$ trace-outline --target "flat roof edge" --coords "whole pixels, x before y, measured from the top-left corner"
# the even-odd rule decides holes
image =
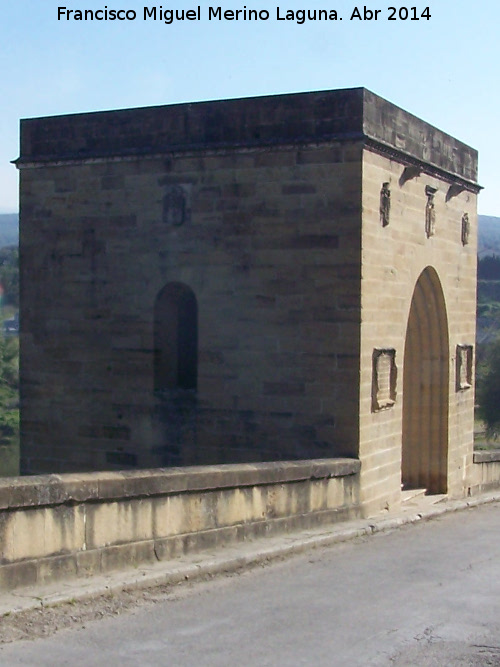
[[[364,88],[348,89],[180,104],[27,119],[21,121],[21,155],[13,162],[19,167],[96,159],[130,158],[190,151],[251,149],[362,140],[388,147],[397,155],[408,156],[472,184],[477,183],[477,151]]]

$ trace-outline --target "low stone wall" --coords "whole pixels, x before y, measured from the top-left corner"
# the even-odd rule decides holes
[[[500,450],[495,450],[475,451],[473,459],[474,463],[474,485],[471,490],[472,494],[493,489],[500,487]]]
[[[131,472],[107,472],[38,476],[0,480],[0,589],[7,589],[156,561],[234,541],[360,516],[359,487],[360,462],[353,459],[326,459],[305,461],[144,470]]]

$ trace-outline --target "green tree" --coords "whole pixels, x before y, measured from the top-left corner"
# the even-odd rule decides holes
[[[482,258],[478,258],[478,264],[477,275],[478,279],[489,280],[500,280],[500,256],[494,254],[492,255],[488,255]]]
[[[9,305],[19,308],[19,251],[17,246],[9,246],[0,249],[0,284],[4,291],[4,298],[3,305]]]
[[[19,471],[19,347],[18,337],[4,338],[0,334],[0,475],[17,475]]]
[[[500,339],[491,344],[477,376],[477,397],[479,405],[478,412],[480,417],[484,420],[486,427],[488,436],[496,438],[500,432]]]
[[[16,475],[19,471],[19,341],[17,336],[4,338],[0,329],[0,475]],[[0,283],[2,294],[1,306],[9,306],[9,310],[19,308],[19,254],[18,245],[0,248]],[[8,316],[8,312],[0,308],[0,315]]]

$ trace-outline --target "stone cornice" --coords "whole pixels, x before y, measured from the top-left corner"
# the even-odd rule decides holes
[[[484,188],[476,183],[463,178],[453,173],[440,168],[428,162],[419,159],[371,137],[365,137],[365,148],[384,157],[397,162],[405,166],[413,166],[423,173],[433,176],[441,180],[460,185],[466,190],[477,194]]]
[[[276,150],[289,150],[318,147],[328,145],[337,145],[341,143],[362,143],[366,149],[395,161],[404,166],[416,166],[421,172],[448,182],[458,184],[466,190],[478,194],[483,188],[479,184],[465,179],[458,175],[415,157],[362,133],[351,132],[325,137],[323,141],[311,143],[300,139],[293,142],[263,141],[248,142],[244,144],[222,144],[215,148],[208,149],[202,145],[189,145],[175,149],[167,149],[153,153],[146,149],[127,152],[117,155],[98,155],[86,157],[74,155],[48,156],[35,160],[27,160],[20,158],[11,162],[19,169],[35,169],[49,166],[53,167],[58,166],[108,163],[113,162],[134,161],[138,159],[160,159],[191,156],[197,156],[201,152],[207,156],[230,154],[237,152],[245,152],[249,153],[260,152],[271,149]]]

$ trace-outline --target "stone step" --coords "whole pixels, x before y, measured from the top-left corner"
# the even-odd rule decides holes
[[[447,494],[433,494],[431,495],[427,495],[426,498],[429,504],[436,504],[443,501],[447,500],[448,497]]]
[[[427,489],[403,489],[401,498],[403,507],[404,505],[433,505],[446,500],[447,498],[447,494],[431,494],[427,495]]]
[[[406,503],[414,500],[419,499],[426,495],[427,490],[424,488],[419,489],[403,489],[401,493],[401,499],[402,503]]]

